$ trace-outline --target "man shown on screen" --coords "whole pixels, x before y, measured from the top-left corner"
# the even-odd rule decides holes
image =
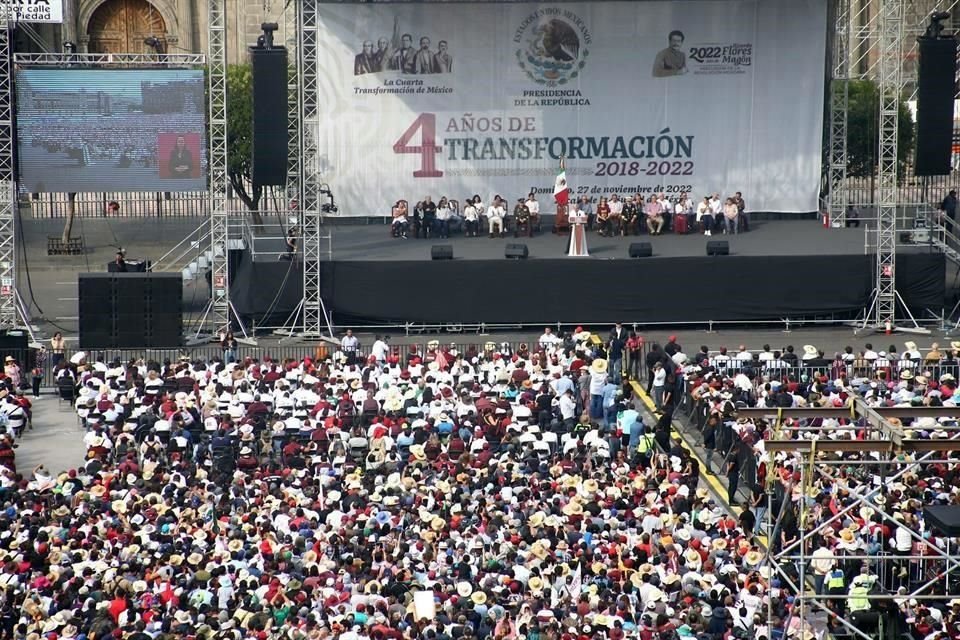
[[[175,148],[171,152],[168,166],[171,178],[178,179],[191,178],[193,173],[194,163],[193,157],[190,151],[186,146],[186,142],[184,136],[177,136]]]
[[[683,51],[682,46],[685,38],[683,33],[678,30],[674,30],[668,35],[669,46],[658,53],[654,62],[652,74],[655,77],[666,77],[684,74],[687,72],[686,61],[686,55]]]

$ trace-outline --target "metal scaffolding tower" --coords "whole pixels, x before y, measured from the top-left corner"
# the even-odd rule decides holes
[[[298,11],[296,5],[292,6],[288,4],[283,13],[285,42],[288,56],[288,77],[287,81],[288,109],[287,119],[288,127],[288,140],[286,190],[287,209],[297,211],[300,207],[300,183],[301,167],[300,144],[301,121],[300,108],[300,80]]]
[[[324,253],[329,257],[330,249],[322,249],[322,243],[325,239],[329,248],[330,235],[322,229],[322,196],[330,193],[321,182],[316,137],[319,131],[319,105],[320,97],[318,69],[319,0],[301,0],[285,11],[285,23],[295,22],[295,40],[291,48],[295,51],[296,69],[292,73],[289,86],[290,102],[288,118],[291,145],[288,163],[288,177],[287,193],[298,193],[298,211],[303,247],[303,298],[289,318],[285,329],[278,332],[310,339],[332,339],[333,330],[329,315],[321,295],[321,272]]]
[[[950,546],[944,550],[930,543],[920,534],[898,521],[892,511],[893,500],[876,500],[920,464],[953,464],[957,461],[944,454],[960,451],[960,430],[952,429],[948,439],[911,439],[901,425],[889,422],[888,417],[910,418],[952,416],[956,411],[947,407],[893,408],[872,408],[856,397],[852,408],[812,408],[775,410],[755,409],[740,410],[738,416],[766,416],[776,419],[773,438],[764,443],[769,456],[786,455],[800,473],[799,482],[790,482],[783,490],[782,508],[776,513],[773,509],[775,473],[768,477],[766,523],[768,540],[777,540],[785,510],[798,503],[800,536],[788,545],[773,545],[767,552],[764,563],[771,578],[777,577],[796,596],[791,616],[799,617],[799,638],[806,630],[821,638],[831,620],[858,639],[876,640],[876,635],[851,613],[849,607],[836,607],[837,601],[851,600],[849,592],[838,594],[817,593],[811,586],[813,579],[808,568],[816,538],[846,518],[856,517],[862,507],[868,507],[893,531],[903,527],[915,545],[925,551],[896,556],[883,552],[870,556],[864,551],[831,556],[831,560],[863,562],[869,576],[888,576],[894,567],[908,568],[907,594],[895,594],[884,591],[870,596],[874,604],[897,599],[939,600],[945,603],[958,595],[950,574],[960,570],[960,559]],[[854,462],[843,458],[842,453],[866,454],[854,464],[880,476],[881,483],[863,482],[849,492],[851,503],[812,526],[807,523],[806,497],[819,476],[836,483],[843,468]],[[782,435],[781,422],[788,417],[804,419],[821,418],[849,418],[864,421],[867,434],[861,439],[792,438],[796,434]],[[796,489],[802,498],[796,503],[790,499]],[[772,624],[772,608],[767,608],[768,625]],[[794,427],[790,431],[803,431],[804,427]],[[818,435],[822,428],[811,427]]]
[[[828,214],[831,222],[843,226],[845,221],[846,208],[849,203],[847,195],[847,124],[849,100],[851,21],[850,5],[852,0],[836,0],[835,30],[833,36],[833,73],[830,84],[829,169]]]
[[[902,90],[902,76],[901,67],[903,32],[903,0],[880,0],[880,57],[878,90],[880,99],[879,116],[878,183],[879,191],[874,313],[873,322],[876,327],[894,327],[897,297],[895,283],[897,190],[899,104]]]
[[[861,328],[879,331],[892,330],[929,333],[918,325],[896,290],[896,242],[897,214],[899,202],[898,163],[899,107],[903,91],[904,0],[880,0],[878,87],[879,99],[877,180],[878,190],[878,208],[876,238],[875,283],[871,306],[867,311]],[[912,321],[913,327],[898,327],[895,322],[898,302]]]
[[[219,333],[229,331],[233,324],[246,338],[246,331],[230,300],[229,247],[229,221],[227,137],[226,32],[225,0],[208,0],[208,67],[209,143],[209,193],[211,233],[211,298],[197,329],[195,340],[204,340],[200,334],[209,326],[211,338],[216,339]]]
[[[14,177],[14,108],[11,30],[11,24],[8,19],[6,2],[0,6],[0,328],[7,329],[17,327],[19,320],[18,302],[16,284],[15,214],[17,205],[16,188]]]

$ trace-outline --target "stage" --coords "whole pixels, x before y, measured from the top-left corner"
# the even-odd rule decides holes
[[[605,238],[589,232],[590,258],[566,258],[567,235],[554,235],[547,229],[531,238],[452,237],[446,240],[392,239],[387,225],[332,226],[333,259],[323,264],[322,287],[324,299],[337,324],[394,324],[401,323],[506,324],[605,323],[621,320],[627,323],[741,321],[855,317],[870,301],[874,255],[864,255],[864,229],[824,229],[817,221],[771,221],[756,224],[751,232],[734,236],[672,235]],[[255,261],[244,255],[233,279],[230,295],[239,314],[260,326],[281,324],[301,299],[302,273],[300,262],[269,259],[260,254]],[[898,249],[896,286],[914,313],[939,312],[945,298],[945,257],[925,245]],[[518,261],[504,259],[505,244],[517,242],[528,245],[530,259]],[[704,252],[708,239],[730,242],[730,255],[710,257]],[[651,242],[653,257],[632,259],[627,256],[631,242]],[[429,255],[434,244],[452,245],[454,260],[433,262]]]

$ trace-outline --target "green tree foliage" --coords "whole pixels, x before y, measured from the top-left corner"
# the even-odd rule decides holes
[[[228,174],[233,190],[251,212],[256,224],[260,224],[262,220],[259,211],[260,201],[262,197],[262,187],[254,187],[251,180],[253,135],[252,128],[252,66],[248,63],[228,66],[226,79],[227,97],[227,128]]]
[[[877,84],[870,80],[850,80],[848,110],[847,137],[848,175],[852,177],[874,177],[877,171],[879,110],[880,98]],[[901,173],[905,170],[913,151],[915,134],[913,121],[905,102],[901,100],[899,105],[898,140],[898,166]]]

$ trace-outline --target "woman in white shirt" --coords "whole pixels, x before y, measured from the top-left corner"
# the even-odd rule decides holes
[[[489,237],[494,238],[496,234],[504,238],[504,221],[505,211],[502,200],[498,194],[494,199],[494,202],[487,212],[487,217],[489,228]]]
[[[451,214],[451,210],[447,199],[444,195],[438,203],[437,207],[436,218],[438,224],[440,237],[443,238],[449,238],[449,223]]]
[[[702,201],[698,205],[696,211],[696,221],[700,230],[702,230],[705,236],[712,236],[712,223],[713,217],[711,211],[709,196],[705,196]]]
[[[465,200],[466,205],[463,211],[464,222],[465,226],[465,237],[477,237],[479,216],[472,199],[468,198]]]

